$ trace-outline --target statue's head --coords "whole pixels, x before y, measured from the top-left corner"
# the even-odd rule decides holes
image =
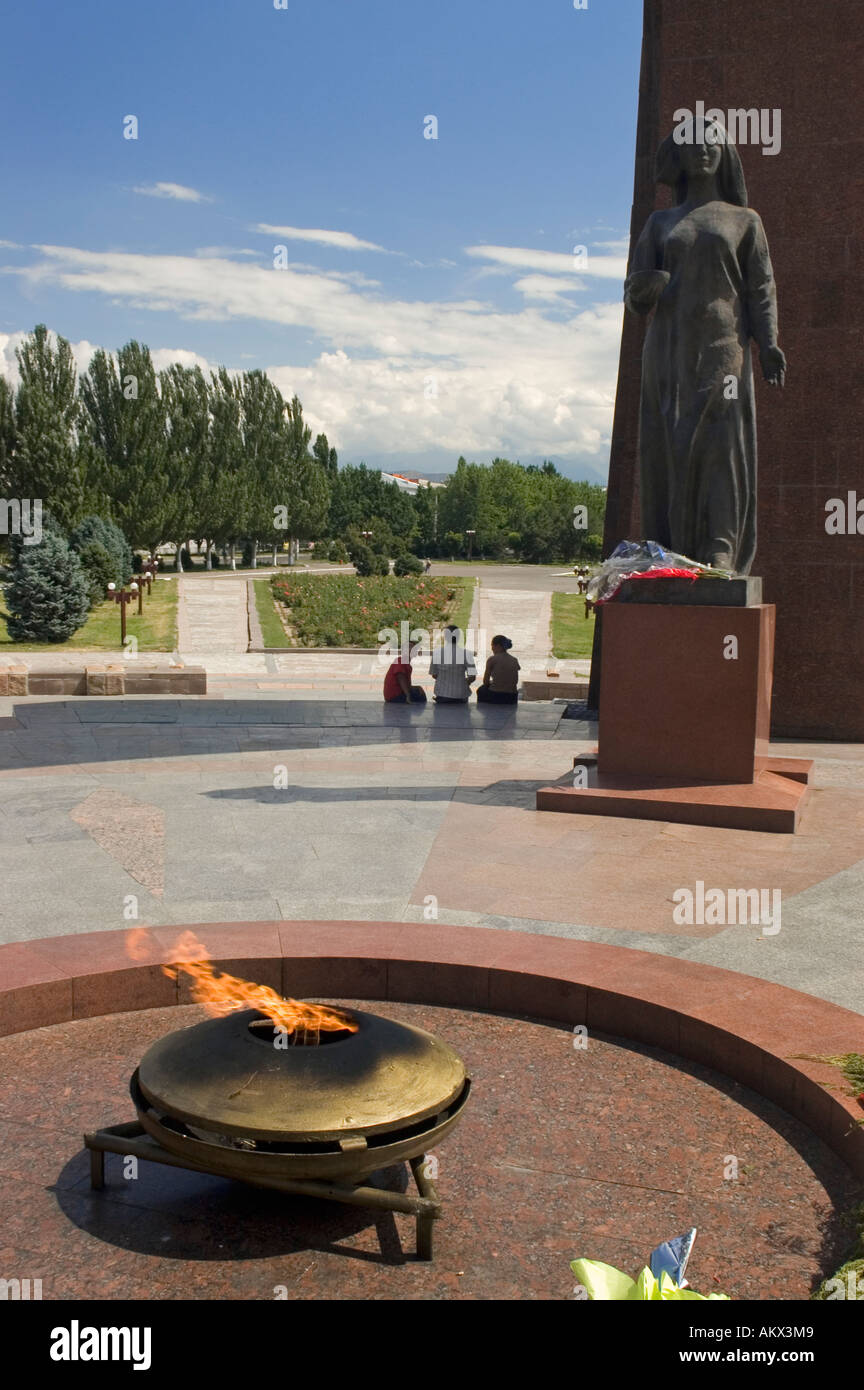
[[[685,144],[680,147],[679,160],[680,171],[689,179],[694,176],[707,174],[712,175],[717,174],[721,161],[721,151],[718,145],[703,141],[699,143]]]
[[[722,125],[716,121],[705,121],[702,128],[692,119],[681,124],[663,142],[658,149],[655,167],[655,181],[675,188],[677,204],[687,200],[690,179],[696,176],[712,175],[716,177],[719,199],[741,207],[747,207],[747,192],[740,157]]]

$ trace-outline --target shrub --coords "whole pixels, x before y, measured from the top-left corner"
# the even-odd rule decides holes
[[[89,599],[91,608],[106,599],[109,583],[119,583],[120,572],[117,567],[117,558],[96,540],[87,542],[77,553],[79,560],[86,577],[89,589]]]
[[[87,577],[77,555],[62,536],[52,532],[44,535],[39,545],[21,547],[12,570],[12,576],[5,590],[8,634],[13,641],[30,642],[63,642],[84,624],[90,608],[90,588]]]
[[[332,541],[327,551],[326,557],[330,562],[341,563],[345,563],[349,558],[348,550],[343,541],[337,539]]]
[[[417,576],[423,573],[423,565],[421,560],[412,554],[408,553],[399,556],[395,559],[393,574],[399,577],[403,577],[409,575]]]
[[[351,557],[358,576],[367,577],[377,573],[378,558],[368,546],[362,544],[354,545]]]
[[[95,542],[101,545],[114,560],[116,573],[112,576],[112,582],[127,583],[135,568],[135,560],[130,547],[122,530],[113,522],[97,515],[89,515],[70,533],[69,542],[73,549],[80,553],[88,543]]]

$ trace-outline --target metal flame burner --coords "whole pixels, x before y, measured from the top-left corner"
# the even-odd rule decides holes
[[[413,1213],[417,1217],[418,1255],[431,1259],[431,1222],[442,1210],[425,1155],[456,1126],[469,1095],[470,1082],[460,1058],[444,1043],[424,1031],[363,1011],[345,1011],[358,1029],[288,1035],[276,1033],[270,1020],[252,1009],[205,1021],[164,1036],[147,1051],[129,1084],[139,1122],[116,1126],[84,1137],[91,1154],[91,1182],[95,1188],[104,1185],[104,1152],[129,1154],[295,1193]],[[357,1185],[374,1171],[409,1160],[420,1197]]]

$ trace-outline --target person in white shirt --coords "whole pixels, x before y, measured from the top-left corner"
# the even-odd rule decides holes
[[[471,686],[477,676],[474,654],[461,643],[459,627],[451,624],[444,629],[442,645],[433,652],[429,670],[435,681],[433,698],[438,703],[467,703],[471,692]]]

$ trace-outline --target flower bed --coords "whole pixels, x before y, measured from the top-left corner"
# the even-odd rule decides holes
[[[450,620],[459,621],[456,609],[461,607],[466,583],[457,579],[381,576],[359,578],[353,574],[274,576],[271,585],[274,601],[283,611],[299,646],[345,646],[378,647],[380,630],[387,628],[399,629],[402,622],[427,630]]]

